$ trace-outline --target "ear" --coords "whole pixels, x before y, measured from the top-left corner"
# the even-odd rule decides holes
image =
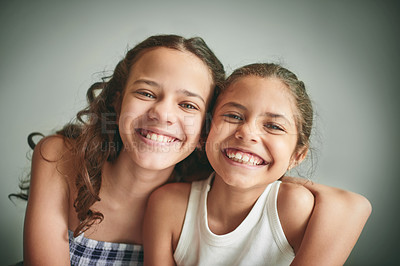
[[[308,147],[306,146],[304,146],[300,148],[292,155],[288,169],[289,170],[295,167],[301,163],[306,157],[308,152]]]

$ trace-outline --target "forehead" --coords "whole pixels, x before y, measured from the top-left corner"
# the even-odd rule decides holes
[[[170,75],[176,76],[180,76],[180,80],[185,80],[185,78],[195,78],[204,83],[212,83],[212,77],[211,72],[206,64],[195,55],[187,51],[182,51],[163,47],[159,47],[144,51],[136,62],[132,67],[130,71],[130,75],[150,74],[155,75],[157,71]]]
[[[207,96],[211,93],[213,82],[211,72],[205,63],[193,54],[187,51],[182,51],[174,49],[160,47],[144,51],[143,53],[131,68],[128,79],[128,85],[137,79],[146,78],[153,79],[162,86],[168,87],[172,87],[176,89],[182,89],[195,90]]]
[[[235,102],[240,104],[251,110],[262,112],[270,112],[283,113],[293,118],[294,109],[295,111],[294,98],[286,84],[281,81],[280,79],[273,77],[264,78],[255,76],[245,76],[247,77],[240,78],[229,86],[222,94],[218,100],[217,109],[229,102]]]

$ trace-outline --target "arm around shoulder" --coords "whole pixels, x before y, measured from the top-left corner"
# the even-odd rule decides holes
[[[317,203],[328,203],[333,205],[340,204],[346,204],[348,209],[352,211],[355,211],[366,219],[370,216],[372,209],[371,205],[368,199],[361,195],[356,193],[338,188],[332,187],[317,183],[301,178],[284,176],[281,180],[285,183],[291,183],[301,185],[308,189],[314,196]]]
[[[307,228],[300,248],[292,265],[343,265],[357,241],[366,222],[371,213],[372,208],[370,202],[363,196],[356,193],[315,183],[302,179],[285,177],[283,181],[297,183],[302,185],[313,193],[315,200],[315,206]]]
[[[144,265],[175,265],[173,254],[178,242],[184,219],[191,185],[186,183],[171,183],[163,186],[152,193],[148,201],[143,225],[144,260]]]
[[[29,196],[25,217],[24,230],[24,265],[70,265],[69,256],[68,234],[69,192],[69,186],[65,176],[62,172],[64,167],[59,164],[68,153],[63,138],[57,136],[53,136],[42,139],[35,148],[32,158],[31,178]]]

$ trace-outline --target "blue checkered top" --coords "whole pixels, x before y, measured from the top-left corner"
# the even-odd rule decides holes
[[[105,265],[109,266],[114,265],[130,265],[139,266],[143,265],[143,247],[139,245],[106,242],[89,239],[82,234],[75,238],[73,236],[73,232],[69,230],[68,232],[69,238],[70,258],[71,265]]]

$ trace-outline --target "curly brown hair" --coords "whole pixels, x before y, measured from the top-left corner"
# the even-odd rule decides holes
[[[225,71],[222,64],[201,37],[195,37],[187,39],[177,35],[156,35],[146,39],[127,52],[124,58],[117,64],[112,75],[104,78],[101,82],[94,83],[87,91],[88,106],[76,114],[76,122],[65,125],[57,134],[61,135],[68,139],[74,139],[72,150],[74,156],[78,173],[76,180],[77,196],[74,205],[80,224],[74,231],[74,237],[86,231],[95,223],[103,220],[103,214],[91,209],[92,205],[100,199],[99,194],[102,181],[102,167],[106,161],[111,162],[116,159],[123,146],[117,123],[117,119],[122,99],[122,95],[128,78],[130,69],[144,53],[154,48],[163,47],[191,53],[204,62],[209,69],[213,80],[214,92],[207,111],[206,118],[210,118],[209,114],[214,104],[216,98],[225,79]],[[174,182],[179,177],[189,177],[202,172],[211,172],[211,167],[205,158],[204,151],[200,149],[195,151],[184,160],[177,164],[174,171]],[[209,123],[205,122],[202,127],[201,140],[205,139]],[[20,198],[27,198],[29,192],[24,184],[27,193],[23,196],[19,194]]]

